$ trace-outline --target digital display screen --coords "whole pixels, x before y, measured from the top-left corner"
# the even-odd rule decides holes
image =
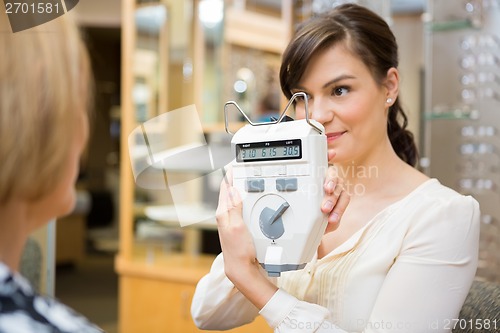
[[[264,161],[275,160],[298,159],[302,158],[301,139],[296,139],[294,140],[287,140],[277,141],[261,142],[241,144],[236,144],[236,158],[238,162],[243,162]]]

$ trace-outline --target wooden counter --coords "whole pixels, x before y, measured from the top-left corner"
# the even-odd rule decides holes
[[[205,255],[195,256],[183,254],[166,254],[154,249],[143,249],[136,252],[131,260],[126,261],[120,256],[116,256],[115,267],[120,277],[119,333],[172,333],[201,332],[195,325],[191,317],[190,311],[191,303],[197,282],[208,272],[215,256]],[[264,333],[273,331],[260,315],[253,323],[225,332],[250,333]]]

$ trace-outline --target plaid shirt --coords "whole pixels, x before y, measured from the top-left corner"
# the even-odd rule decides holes
[[[4,264],[0,261],[0,333],[75,333],[99,333],[104,332],[91,323],[84,317],[56,300],[36,293],[27,280],[20,275],[12,271]]]

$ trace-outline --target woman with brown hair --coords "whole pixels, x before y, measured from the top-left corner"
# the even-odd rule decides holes
[[[411,133],[406,130],[407,120],[399,100],[398,48],[394,36],[384,20],[364,7],[350,4],[340,6],[330,12],[312,19],[301,26],[284,52],[280,73],[282,91],[288,97],[300,90],[308,95],[310,117],[324,125],[327,136],[329,160],[338,174],[326,182],[324,203],[333,208],[332,215],[343,220],[333,228],[329,225],[313,260],[302,270],[282,273],[277,280],[269,279],[256,262],[252,239],[241,217],[241,204],[233,204],[229,196],[237,197],[238,193],[230,186],[222,184],[217,220],[223,253],[217,257],[210,272],[199,283],[192,303],[192,314],[196,324],[201,328],[223,329],[242,325],[252,321],[259,312],[276,332],[376,332],[385,331],[412,332],[450,332],[452,320],[457,317],[476,272],[479,234],[479,205],[472,197],[463,196],[414,169],[417,159],[417,152]],[[296,105],[297,117],[304,118],[304,103],[300,100]],[[350,197],[349,205],[344,195],[346,191]]]
[[[0,333],[19,332],[102,332],[83,317],[54,299],[38,294],[24,277],[19,274],[19,265],[24,246],[29,235],[36,229],[47,224],[51,219],[71,213],[75,203],[75,186],[80,159],[88,137],[88,116],[91,76],[89,58],[76,26],[67,14],[45,24],[20,32],[12,33],[5,11],[0,11],[0,319]]]

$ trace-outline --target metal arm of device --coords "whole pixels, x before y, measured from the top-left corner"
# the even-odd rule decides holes
[[[293,103],[298,97],[302,97],[304,100],[305,112],[306,122],[321,134],[323,131],[318,127],[314,124],[310,122],[309,116],[308,103],[308,98],[306,92],[298,92],[294,93],[288,102],[284,110],[280,115],[278,119],[273,121],[255,123],[257,122],[252,122],[245,112],[243,111],[235,101],[229,101],[225,103],[224,107],[225,129],[227,133],[233,135],[234,133],[230,132],[229,128],[228,113],[228,106],[234,105],[236,108],[243,116],[248,123],[253,126],[270,125],[280,123],[284,118],[288,110]]]

